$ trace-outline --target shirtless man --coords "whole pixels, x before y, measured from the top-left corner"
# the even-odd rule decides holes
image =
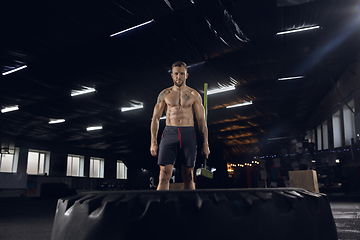
[[[203,142],[202,154],[207,158],[210,153],[208,141],[208,132],[205,120],[205,112],[200,94],[195,90],[185,85],[188,77],[187,66],[184,62],[178,62],[173,63],[171,76],[173,80],[174,85],[163,90],[159,95],[153,112],[153,116],[151,124],[151,144],[150,151],[152,156],[158,156],[158,164],[160,167],[159,182],[157,190],[169,190],[169,182],[172,175],[173,169],[178,153],[182,154],[184,160],[182,163],[182,176],[184,183],[184,189],[195,189],[194,178],[194,166],[195,166],[197,142],[194,126],[194,112],[196,117]],[[158,148],[157,138],[159,127],[159,120],[165,108],[166,115],[166,125],[161,138],[160,145]]]

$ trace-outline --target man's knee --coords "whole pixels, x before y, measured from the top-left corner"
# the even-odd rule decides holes
[[[159,180],[162,181],[170,181],[170,179],[172,175],[172,169],[168,169],[164,167],[165,168],[160,168]]]
[[[182,170],[182,175],[184,183],[185,182],[189,182],[193,180],[193,168],[188,168],[184,167]]]

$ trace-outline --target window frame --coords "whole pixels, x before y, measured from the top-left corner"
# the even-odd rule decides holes
[[[121,160],[117,160],[116,171],[116,179],[122,179],[126,180],[127,178],[127,172],[128,168],[125,163]],[[123,166],[123,169],[121,169],[122,167],[120,166]]]
[[[71,177],[84,177],[84,156],[75,154],[68,154],[67,157],[67,161],[66,176]],[[73,158],[79,158],[79,165],[77,173],[77,175],[74,175],[73,172]],[[70,170],[69,172],[69,158],[71,158]]]
[[[92,157],[90,157],[89,177],[92,178],[104,178],[104,168],[105,162],[104,158]],[[97,174],[94,173],[95,169],[94,165],[95,163],[95,161],[99,161],[98,172]]]
[[[48,151],[39,150],[33,149],[29,149],[27,159],[27,168],[26,173],[30,175],[40,175],[49,174],[50,156],[50,152]],[[31,172],[30,174],[29,169],[29,155],[30,153],[34,153],[38,154],[37,159],[37,168],[36,173]],[[43,160],[41,160],[41,156],[43,156]],[[40,171],[41,169],[42,167],[42,171]],[[40,162],[43,161],[43,163]]]
[[[14,153],[15,154],[7,153],[0,153],[0,172],[8,173],[16,173],[17,171],[19,155],[19,148],[16,147]],[[1,171],[2,168],[1,168],[3,161],[2,163],[3,159],[3,155],[12,155],[11,166],[11,170],[10,172],[8,171]]]

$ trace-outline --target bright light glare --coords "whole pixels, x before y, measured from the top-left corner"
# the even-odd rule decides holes
[[[113,34],[109,36],[112,37],[118,35],[119,35],[126,32],[134,29],[145,25],[150,23],[154,21],[154,19],[151,20],[146,22],[135,26],[121,31]]]
[[[23,69],[27,67],[27,65],[23,65],[25,66],[22,66],[18,68],[13,69],[9,71],[5,72],[2,73],[3,76],[7,75],[12,73]]]
[[[97,90],[94,88],[84,86],[82,90],[72,90],[71,92],[71,96],[75,96],[84,94],[92,92],[94,92]]]
[[[143,108],[143,105],[135,105],[131,107],[122,107],[121,110],[123,112],[134,110]]]
[[[14,111],[19,109],[18,105],[14,105],[16,106],[6,107],[1,110],[1,113],[4,113]]]
[[[248,102],[245,102],[233,105],[228,106],[225,108],[230,108],[239,107],[249,105],[253,104],[252,103],[252,101]]]
[[[162,116],[161,118],[160,116],[160,120],[162,120],[166,119],[166,116]]]
[[[49,122],[49,124],[53,124],[65,122],[65,119],[51,119]]]
[[[310,30],[317,29],[321,27],[317,25],[317,26],[308,27],[297,29],[289,30],[281,32],[279,32],[275,35],[281,35],[293,33],[298,32]]]
[[[335,160],[336,163],[340,163],[340,160],[338,159]]]
[[[235,86],[227,86],[229,87],[225,87],[211,90],[208,91],[207,94],[208,95],[219,93],[228,91],[235,90]]]
[[[305,77],[303,76],[296,76],[294,77],[288,77],[282,78],[278,78],[279,81],[287,80],[300,79]]]
[[[89,127],[85,130],[89,131],[98,130],[100,130],[104,128],[101,126],[95,126],[91,127]]]

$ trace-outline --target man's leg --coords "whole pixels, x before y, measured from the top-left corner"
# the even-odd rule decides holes
[[[174,165],[166,165],[164,166],[160,165],[159,182],[157,189],[158,190],[169,190],[169,182],[171,178],[173,170]]]
[[[184,183],[184,189],[195,189],[194,178],[194,167],[187,167],[183,165],[182,166],[182,176]]]

